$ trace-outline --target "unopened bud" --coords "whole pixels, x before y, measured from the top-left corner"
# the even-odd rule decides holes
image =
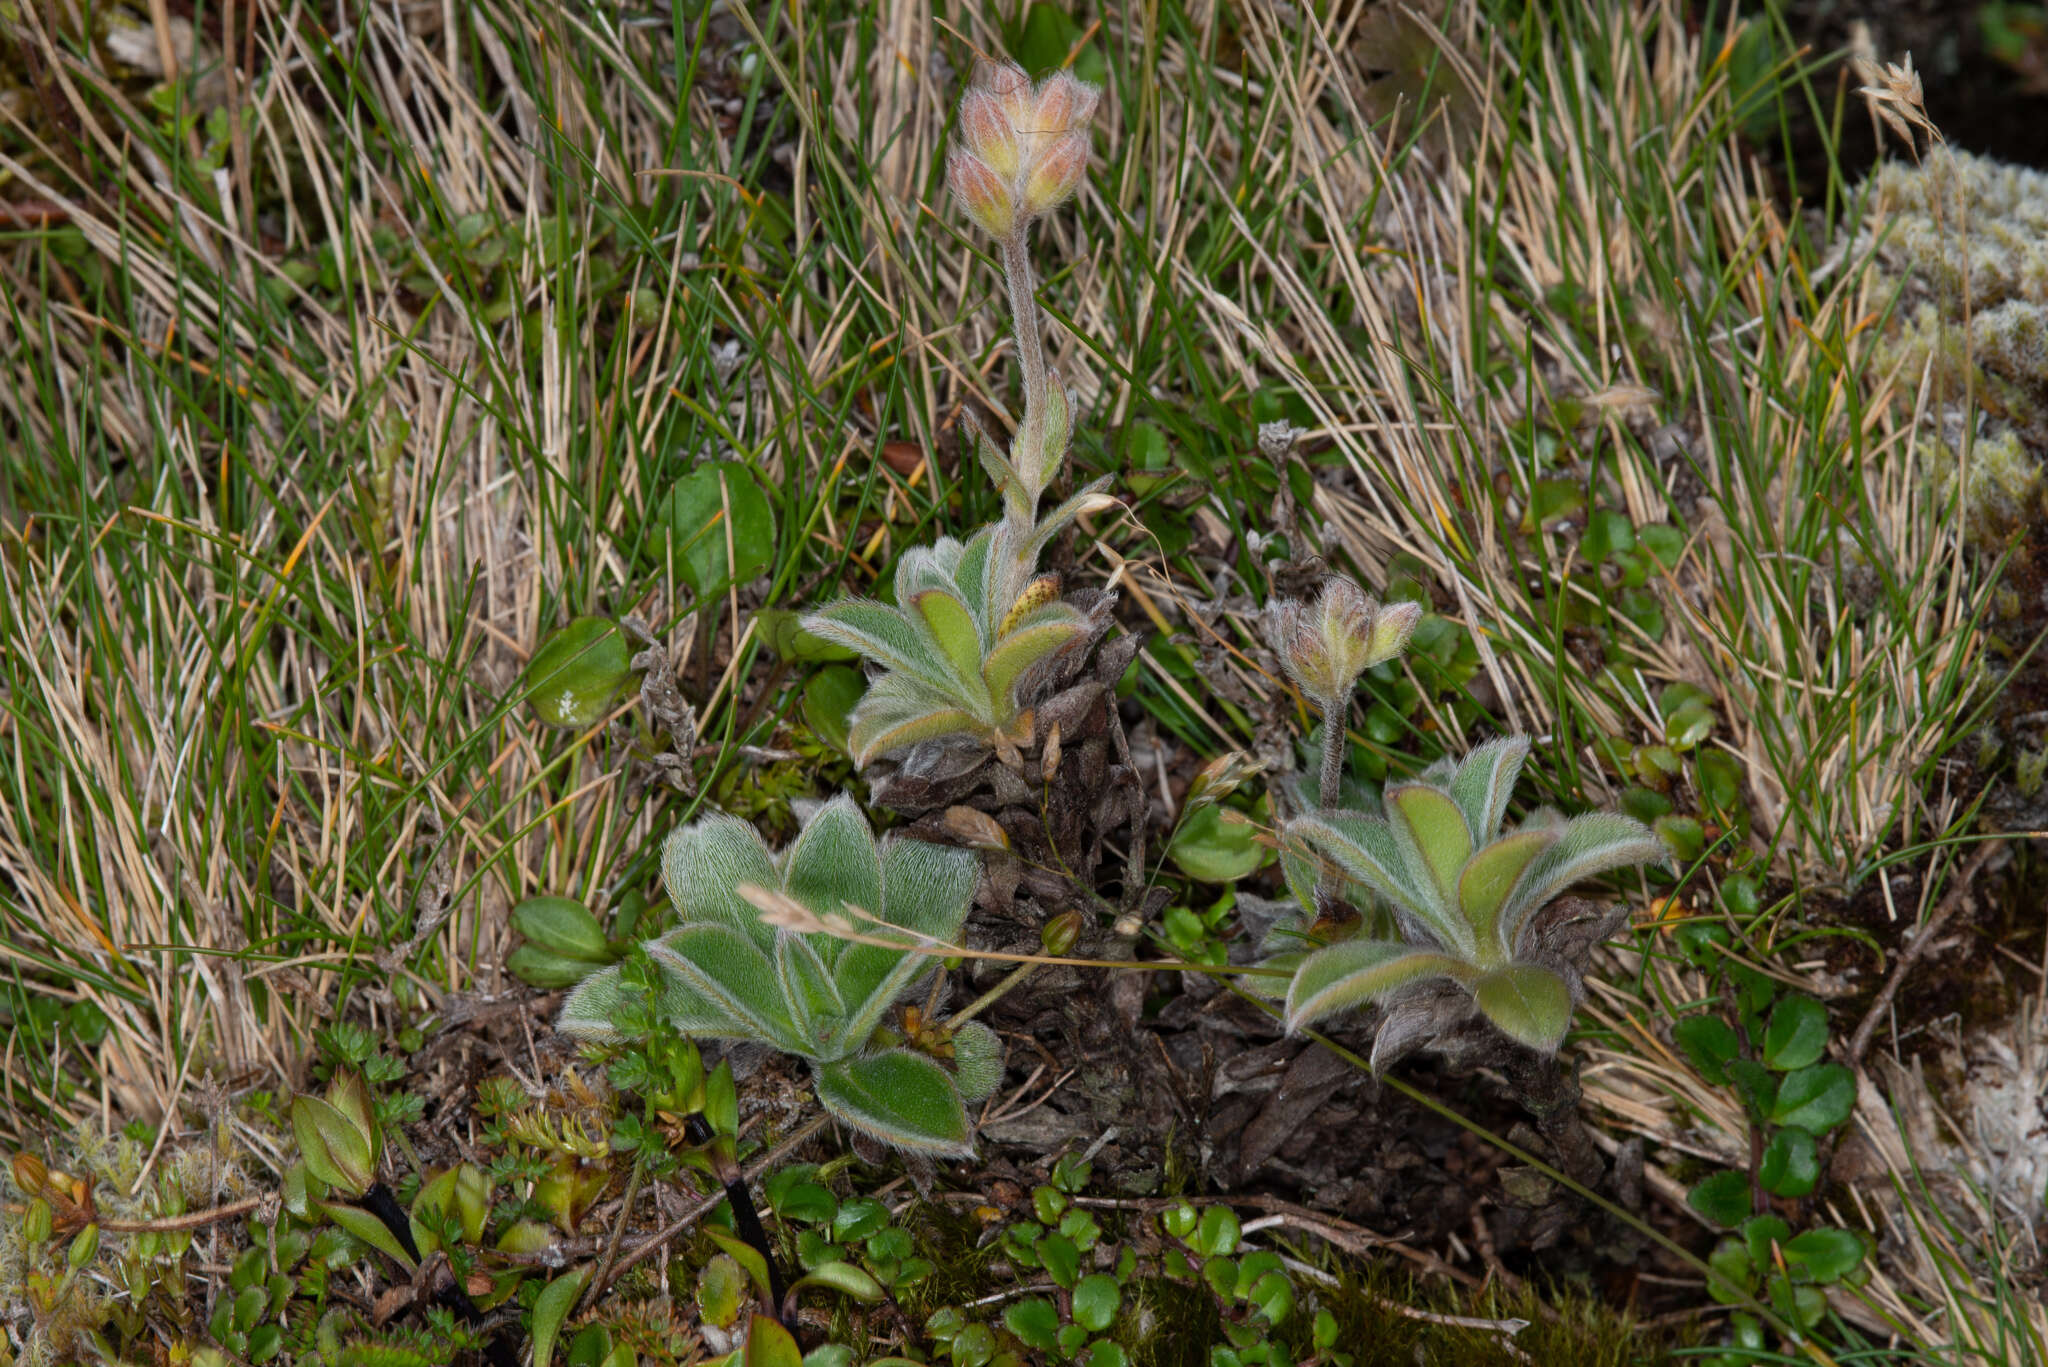
[[[36,1155],[25,1152],[17,1152],[11,1162],[12,1175],[16,1184],[27,1196],[34,1197],[44,1193],[49,1174],[46,1165]]]
[[[1072,909],[1049,919],[1041,929],[1041,944],[1046,954],[1057,957],[1064,956],[1070,952],[1078,939],[1082,924],[1080,914]]]
[[[959,114],[960,135],[968,150],[997,176],[1007,181],[1016,175],[1019,161],[1019,139],[999,96],[989,91],[971,89],[962,99]]]
[[[23,1217],[22,1232],[24,1240],[32,1246],[44,1243],[52,1237],[54,1226],[54,1217],[50,1204],[39,1196],[29,1202]]]
[[[1089,138],[1084,131],[1063,135],[1038,157],[1025,184],[1022,196],[1022,210],[1025,216],[1034,217],[1047,213],[1071,196],[1085,177],[1089,152]]]
[[[92,1261],[97,1252],[100,1239],[100,1228],[96,1222],[85,1226],[73,1241],[67,1252],[67,1262],[70,1268],[75,1271],[84,1267]]]
[[[947,178],[949,187],[961,206],[980,227],[998,239],[1009,237],[1017,228],[1017,209],[1008,182],[975,156],[964,152],[953,152],[947,158]]]
[[[1046,739],[1041,749],[1041,781],[1050,784],[1056,776],[1062,753],[1061,728],[1056,721],[1050,728]]]
[[[1271,641],[1285,670],[1301,691],[1329,716],[1342,711],[1356,680],[1368,669],[1399,656],[1421,617],[1421,606],[1410,602],[1383,606],[1347,578],[1335,577],[1327,580],[1313,605],[1290,600],[1276,604],[1271,616]]]
[[[989,814],[967,806],[957,805],[947,808],[943,819],[947,832],[969,847],[990,851],[1007,851],[1010,847],[1009,837],[1000,824]]]

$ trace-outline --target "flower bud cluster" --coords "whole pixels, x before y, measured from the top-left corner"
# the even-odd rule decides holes
[[[960,106],[958,143],[947,159],[947,179],[952,192],[973,220],[1000,241],[1014,237],[1033,219],[1052,210],[1074,193],[1085,174],[1090,147],[1087,126],[1099,100],[1099,90],[1061,70],[1034,84],[1015,64],[981,61]]]
[[[1272,608],[1271,641],[1286,672],[1300,690],[1328,716],[1340,715],[1355,683],[1366,670],[1399,656],[1423,614],[1420,605],[1410,602],[1382,605],[1347,578],[1331,577],[1313,604],[1284,599]]]

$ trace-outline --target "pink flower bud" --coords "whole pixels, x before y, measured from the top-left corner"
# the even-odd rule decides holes
[[[962,99],[959,112],[959,133],[969,151],[999,177],[1007,181],[1018,173],[1019,140],[998,96],[982,89],[970,89]]]
[[[1030,89],[1030,81],[1026,72],[1014,62],[996,62],[983,58],[976,60],[971,88],[1002,96]]]
[[[1028,217],[1037,217],[1056,207],[1074,193],[1086,174],[1089,151],[1089,140],[1085,131],[1062,134],[1052,145],[1037,156],[1023,188],[1021,211]]]
[[[1065,134],[1086,122],[1092,113],[1099,95],[1096,88],[1061,70],[1048,77],[1037,90],[1034,117],[1030,131],[1051,135]]]
[[[954,152],[947,157],[947,178],[949,187],[970,217],[995,238],[1006,238],[1017,228],[1017,207],[1008,183],[975,156],[964,152]]]

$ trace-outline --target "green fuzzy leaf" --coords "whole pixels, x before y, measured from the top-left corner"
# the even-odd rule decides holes
[[[964,544],[954,574],[954,586],[961,599],[973,609],[983,625],[993,625],[994,614],[988,601],[990,578],[989,570],[997,544],[999,524],[979,531]]]
[[[1081,489],[1054,508],[1041,519],[1019,551],[1019,557],[1032,565],[1036,565],[1047,544],[1069,524],[1084,513],[1122,506],[1121,501],[1106,493],[1115,476],[1103,476]]]
[[[338,1202],[316,1202],[318,1209],[355,1239],[385,1254],[400,1266],[409,1271],[417,1265],[392,1232],[378,1217],[357,1206]]]
[[[883,871],[879,849],[868,822],[850,796],[842,794],[818,810],[804,826],[782,859],[786,875],[782,885],[789,895],[820,916],[842,914],[848,903],[872,915],[880,915],[883,901]],[[836,957],[837,949],[821,950],[821,957]]]
[[[772,564],[776,538],[775,516],[769,500],[752,473],[738,462],[711,462],[678,480],[661,503],[655,547],[656,560],[666,564],[672,556],[677,576],[700,597],[755,578]]]
[[[830,949],[842,943],[825,936],[814,937],[786,930],[779,935],[774,955],[774,968],[784,1004],[808,1053],[818,1057],[840,1057],[850,1049],[842,1034],[847,1011],[832,980],[830,970],[812,942],[817,939]]]
[[[1759,1179],[1764,1188],[1775,1196],[1797,1198],[1810,1194],[1818,1182],[1819,1168],[1816,1141],[1810,1133],[1796,1126],[1777,1129],[1766,1147],[1759,1163]]]
[[[1515,946],[1530,914],[1581,881],[1618,868],[1646,863],[1664,863],[1666,848],[1650,830],[1632,818],[1620,814],[1602,812],[1575,817],[1560,828],[1556,842],[1538,856],[1515,889],[1507,907],[1503,909],[1500,932],[1507,945]]]
[[[1000,1037],[980,1021],[970,1020],[959,1027],[953,1035],[955,1083],[964,1101],[977,1102],[992,1094],[1002,1081],[1004,1053]]]
[[[893,578],[896,601],[908,605],[919,593],[934,589],[956,594],[956,578],[964,547],[952,537],[941,537],[931,544],[909,547],[899,556]]]
[[[1545,1052],[1554,1051],[1563,1039],[1572,1019],[1573,1004],[1569,987],[1556,973],[1533,964],[1513,964],[1480,977],[1473,985],[1473,995],[1482,1013],[1507,1035],[1530,1048]]]
[[[556,1342],[563,1326],[580,1297],[590,1269],[585,1267],[575,1269],[556,1278],[543,1288],[534,1301],[531,1333],[533,1367],[549,1367]]]
[[[1459,878],[1457,889],[1459,908],[1470,925],[1479,945],[1509,958],[1513,949],[1501,937],[1498,915],[1516,885],[1536,859],[1555,842],[1559,835],[1555,828],[1524,829],[1493,841],[1472,855]]]
[[[290,1117],[307,1172],[327,1186],[351,1195],[360,1195],[374,1178],[372,1158],[367,1137],[350,1118],[321,1098],[303,1094],[293,1100]]]
[[[1520,735],[1493,740],[1474,748],[1457,769],[1446,789],[1464,816],[1475,844],[1489,841],[1500,828],[1516,782],[1530,750],[1530,740]]]
[[[727,1256],[741,1268],[752,1282],[759,1297],[765,1302],[773,1292],[767,1264],[761,1252],[735,1234],[716,1225],[706,1224],[704,1230]]]
[[[1828,1036],[1828,1018],[1825,1005],[1810,997],[1795,995],[1782,998],[1773,1009],[1763,1042],[1762,1053],[1765,1064],[1775,1070],[1788,1072],[1809,1066],[1819,1061],[1825,1052]]]
[[[1460,875],[1473,850],[1473,839],[1458,805],[1444,791],[1421,785],[1406,785],[1387,789],[1384,799],[1390,818],[1390,826],[1406,855],[1411,876],[1419,882],[1426,878],[1434,888],[1439,901],[1449,906],[1455,902]]]
[[[950,590],[931,588],[918,592],[910,602],[938,649],[939,656],[950,666],[954,686],[965,699],[980,701],[984,710],[989,704],[981,695],[987,690],[982,680],[983,645],[979,628],[965,605]]]
[[[1791,1072],[1783,1079],[1770,1112],[1771,1121],[1781,1125],[1797,1126],[1817,1136],[1821,1135],[1846,1121],[1853,1112],[1856,1099],[1856,1082],[1849,1070],[1838,1064],[1819,1064]]]
[[[932,1059],[901,1049],[892,1049],[872,1055],[833,1062],[818,1067],[815,1079],[819,1099],[828,1111],[863,1132],[897,1147],[949,1157],[963,1157],[972,1154],[970,1125],[958,1091],[942,1067]]]
[[[715,1032],[721,1037],[752,1040],[801,1053],[801,1041],[786,1008],[771,960],[745,936],[723,925],[695,925],[682,928],[649,945],[648,955],[721,1013],[725,1019]]]
[[[819,637],[843,645],[892,670],[899,671],[950,697],[956,685],[948,665],[937,653],[936,644],[903,610],[866,599],[847,599],[832,603],[803,619],[803,627]]]
[[[1445,917],[1431,888],[1415,886],[1406,869],[1399,844],[1386,820],[1326,808],[1290,820],[1283,832],[1283,847],[1305,848],[1334,862],[1344,874],[1377,894],[1402,915],[1426,927],[1446,948],[1469,954],[1473,951],[1470,928],[1459,917]]]
[[[1466,982],[1472,975],[1471,968],[1451,956],[1421,951],[1403,943],[1371,940],[1350,940],[1326,947],[1308,956],[1297,969],[1286,998],[1286,1024],[1290,1032],[1333,1013],[1373,1001],[1410,984],[1438,976]]]
[[[945,695],[930,686],[901,673],[890,673],[875,681],[855,711],[846,746],[859,765],[926,739],[965,732],[986,735],[990,728],[969,715]]]
[[[981,674],[998,715],[1005,719],[1014,715],[1016,686],[1037,667],[1080,636],[1083,630],[1079,621],[1058,618],[1016,628],[1003,638],[989,651],[983,664]]]
[[[740,932],[765,953],[772,949],[776,930],[762,922],[755,908],[737,893],[743,882],[771,888],[782,886],[773,856],[753,825],[725,813],[712,813],[673,832],[663,846],[663,880],[681,920],[686,924],[721,924]]]

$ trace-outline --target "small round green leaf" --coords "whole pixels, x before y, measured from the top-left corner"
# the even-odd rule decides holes
[[[1052,1302],[1042,1297],[1029,1297],[1013,1303],[1004,1312],[1003,1320],[1006,1328],[1030,1348],[1048,1354],[1055,1352],[1060,1325],[1058,1311]]]
[[[1115,1318],[1121,1303],[1121,1290],[1114,1278],[1097,1272],[1082,1279],[1075,1287],[1072,1294],[1072,1314],[1075,1322],[1092,1332],[1105,1331]]]
[[[1202,1211],[1193,1239],[1189,1240],[1195,1251],[1205,1257],[1229,1255],[1235,1252],[1241,1239],[1241,1225],[1234,1212],[1226,1206],[1213,1205]]]
[[[1054,1232],[1042,1236],[1035,1245],[1037,1253],[1048,1275],[1054,1283],[1064,1288],[1073,1288],[1078,1278],[1080,1254],[1073,1240],[1064,1235]]]
[[[1776,1130],[1764,1151],[1759,1164],[1759,1179],[1766,1190],[1776,1196],[1794,1198],[1808,1195],[1817,1183],[1819,1171],[1815,1138],[1809,1133],[1795,1125]]]
[[[1713,1174],[1693,1187],[1688,1196],[1688,1204],[1706,1218],[1719,1225],[1733,1227],[1752,1213],[1751,1195],[1746,1174],[1732,1170]]]
[[[606,618],[587,616],[576,618],[551,637],[534,655],[525,673],[526,699],[538,718],[551,725],[575,729],[591,727],[605,715],[613,698],[632,675],[629,647],[619,627]]]
[[[1856,1101],[1856,1083],[1853,1075],[1843,1065],[1828,1063],[1802,1068],[1787,1074],[1779,1088],[1770,1117],[1776,1124],[1801,1127],[1818,1137],[1849,1119]]]
[[[656,563],[673,563],[678,577],[701,597],[752,579],[772,565],[777,533],[774,513],[766,495],[749,469],[736,462],[711,462],[678,480],[661,503],[653,547]]]
[[[1825,1284],[1834,1282],[1851,1273],[1863,1260],[1867,1251],[1866,1243],[1855,1232],[1845,1229],[1824,1227],[1806,1231],[1783,1245],[1787,1264],[1801,1267],[1817,1282]]]
[[[1817,1063],[1825,1052],[1828,1036],[1828,1020],[1825,1005],[1810,997],[1795,995],[1781,999],[1773,1009],[1763,1042],[1763,1061],[1772,1069],[1789,1072]]]
[[[1223,807],[1208,804],[1186,819],[1167,851],[1177,866],[1190,877],[1203,883],[1230,883],[1247,876],[1264,865],[1272,852],[1258,842],[1258,827],[1242,820],[1226,820]]]
[[[1740,1040],[1732,1026],[1718,1016],[1709,1014],[1694,1014],[1680,1019],[1673,1027],[1674,1042],[1707,1082],[1726,1086],[1729,1080],[1726,1068],[1740,1053]]]

